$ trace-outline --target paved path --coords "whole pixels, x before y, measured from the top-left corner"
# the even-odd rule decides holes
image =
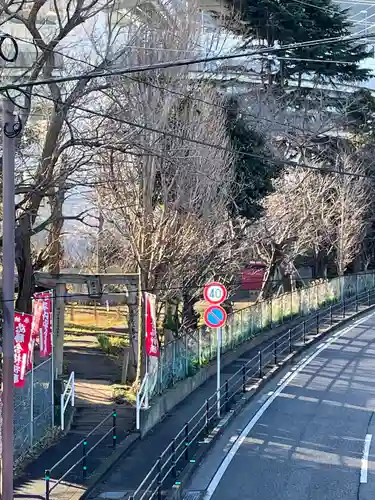
[[[250,404],[229,426],[203,462],[193,478],[184,500],[195,498],[209,500],[374,500],[375,493],[375,312],[352,326],[341,330],[328,341],[310,350],[308,358],[301,361],[300,365],[285,378],[286,372],[282,373],[278,380],[271,381],[257,400]]]
[[[69,335],[64,343],[64,360],[67,366],[69,372],[74,371],[77,379],[83,379],[87,380],[91,379],[118,382],[121,375],[121,364],[104,353],[100,348],[96,340],[96,335],[81,335],[73,336]]]
[[[15,481],[15,494],[44,496],[45,489],[44,476],[45,470],[49,469],[67,454],[110,414],[114,407],[117,411],[117,439],[119,443],[134,427],[135,421],[135,410],[132,406],[116,405],[112,399],[112,383],[119,380],[120,374],[120,365],[103,353],[97,344],[94,336],[69,336],[64,347],[64,359],[67,363],[69,372],[74,371],[76,376],[75,389],[75,411],[71,429],[69,433],[45,451],[34,461],[25,467],[24,471]],[[112,418],[108,418],[87,440],[89,450],[105,433],[110,432],[103,442],[87,457],[87,478],[83,478],[82,462],[77,466],[66,476],[66,480],[73,485],[66,487],[59,487],[51,497],[66,498],[71,498],[77,491],[84,490],[91,473],[112,454]],[[82,457],[83,448],[80,444],[51,474],[52,479],[58,479]]]

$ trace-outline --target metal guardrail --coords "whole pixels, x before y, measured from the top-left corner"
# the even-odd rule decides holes
[[[51,492],[60,484],[61,484],[68,475],[70,473],[80,464],[82,464],[82,477],[84,481],[87,476],[87,458],[102,441],[110,434],[112,434],[112,446],[115,450],[117,438],[116,423],[117,413],[115,409],[108,415],[93,429],[51,468],[45,471],[45,499],[49,500]],[[59,479],[53,479],[50,474],[69,457],[76,450],[82,446],[82,457],[69,467]],[[112,425],[109,430],[102,435],[99,440],[94,443],[89,449],[88,446],[88,438],[96,432],[105,423],[112,417]]]
[[[276,339],[271,341],[252,358],[248,361],[234,374],[223,383],[220,389],[220,408],[222,416],[229,412],[236,399],[249,390],[262,378],[268,369],[283,363],[290,354],[300,351],[309,341],[309,337],[316,337],[321,331],[323,323],[329,327],[340,322],[337,315],[344,320],[350,308],[357,312],[360,304],[369,305],[374,302],[375,291],[371,290],[331,305],[317,312]],[[219,420],[217,416],[217,392],[215,391],[185,424],[164,450],[147,475],[128,500],[141,500],[162,499],[162,488],[170,486],[178,477],[178,470],[182,470],[189,461],[195,462],[192,458],[192,452],[202,439],[208,439]]]

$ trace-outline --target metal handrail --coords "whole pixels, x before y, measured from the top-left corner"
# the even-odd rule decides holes
[[[247,390],[246,384],[254,377],[263,378],[266,369],[282,362],[292,353],[298,352],[302,347],[294,345],[297,339],[301,340],[303,346],[310,342],[305,338],[312,333],[316,336],[320,333],[321,322],[327,322],[328,317],[330,326],[334,324],[333,314],[342,311],[345,318],[346,308],[355,305],[355,311],[359,310],[357,304],[367,298],[367,306],[370,306],[370,295],[374,298],[374,290],[367,290],[360,294],[349,297],[344,297],[342,301],[327,307],[290,329],[279,337],[276,342],[272,340],[230,377],[224,383],[220,388],[221,394],[220,406],[227,413],[234,398]],[[171,477],[176,478],[177,474],[176,466],[180,460],[189,461],[189,449],[200,440],[202,433],[208,436],[213,429],[211,422],[217,422],[216,407],[216,390],[184,425],[165,449],[141,483],[128,500],[141,500],[155,498],[162,500],[162,488],[167,480]],[[266,352],[269,358],[266,362],[263,357]],[[285,344],[287,345],[280,353],[280,346]],[[256,371],[249,376],[247,375],[252,369]]]
[[[112,432],[112,446],[115,450],[117,439],[117,425],[116,421],[117,417],[117,412],[115,409],[98,424],[81,440],[67,453],[49,469],[45,470],[45,496],[46,500],[49,500],[50,494],[69,474],[75,467],[81,463],[83,463],[83,477],[85,480],[87,472],[86,459],[89,454],[93,452],[96,447]],[[64,462],[72,453],[80,447],[81,445],[83,449],[83,454],[73,465],[69,467],[59,479],[55,479],[51,478],[51,472]],[[112,417],[112,425],[108,431],[87,450],[88,438],[106,422],[110,419]],[[51,481],[54,484],[51,486]]]
[[[144,409],[149,409],[149,392],[148,387],[149,375],[147,371],[143,379],[140,387],[136,395],[136,429],[140,431],[140,412],[144,402]]]
[[[65,410],[70,400],[71,402],[71,406],[74,407],[75,399],[75,375],[73,370],[70,375],[63,393],[62,392],[60,401],[61,423],[61,430],[64,430],[65,426]],[[66,401],[65,398],[66,394],[67,396]]]

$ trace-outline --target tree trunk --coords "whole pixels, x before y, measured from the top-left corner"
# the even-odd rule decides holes
[[[66,291],[66,287],[64,283],[56,283],[56,294],[54,304],[54,361],[55,373],[60,377],[63,373],[63,359],[64,337],[65,304],[64,298]]]
[[[321,250],[317,250],[315,253],[314,258],[313,277],[314,279],[325,278],[327,277],[327,257],[325,251]]]
[[[273,280],[278,263],[277,258],[276,250],[274,249],[268,268],[265,273],[265,275],[260,293],[258,297],[258,301],[268,299],[272,294],[273,284]]]
[[[63,213],[64,191],[59,189],[55,196],[49,198],[51,207],[51,213],[56,215],[52,222],[48,237],[47,263],[48,271],[55,274],[61,273],[60,266],[63,256],[63,246],[61,243],[61,234],[63,227],[63,218],[62,220]]]
[[[285,273],[282,267],[283,266],[279,266],[279,270],[281,275],[281,281],[283,292],[284,293],[291,293],[292,291],[292,286],[291,275],[287,273]]]
[[[183,302],[182,319],[182,323],[184,327],[188,330],[196,330],[198,327],[199,314],[195,311],[194,307],[197,299],[192,298],[190,293],[187,291],[183,291]]]
[[[16,229],[15,256],[18,278],[18,294],[15,307],[18,311],[31,314],[32,312],[32,300],[35,284],[33,271],[31,247],[30,227],[29,218],[29,214],[25,213],[20,217],[18,225]]]

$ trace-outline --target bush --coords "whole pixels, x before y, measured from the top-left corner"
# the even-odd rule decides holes
[[[105,334],[99,334],[97,337],[97,341],[102,351],[109,355],[119,355],[123,349],[127,344],[126,338],[115,336],[109,336]]]

